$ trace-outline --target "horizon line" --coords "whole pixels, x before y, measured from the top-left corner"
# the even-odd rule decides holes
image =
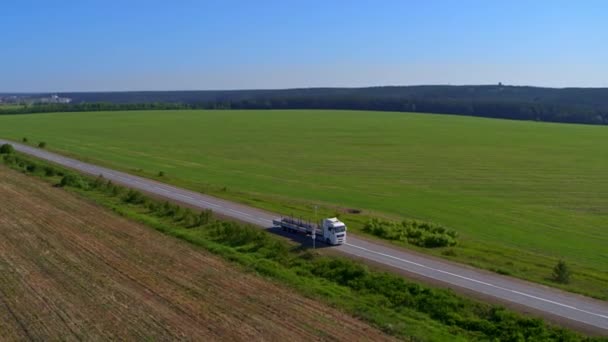
[[[0,92],[0,95],[37,95],[75,93],[142,93],[147,92],[151,93],[156,92],[228,92],[251,91],[279,91],[302,90],[327,89],[359,89],[382,88],[403,88],[426,87],[492,87],[490,86],[501,87],[536,88],[561,90],[568,89],[608,89],[608,87],[595,87],[591,86],[587,87],[555,87],[527,85],[520,85],[504,84],[500,83],[486,84],[428,84],[406,85],[381,85],[359,86],[323,86],[301,87],[271,88],[246,88],[224,89],[192,89],[162,90],[158,89],[154,90],[95,90],[73,91],[56,91]]]

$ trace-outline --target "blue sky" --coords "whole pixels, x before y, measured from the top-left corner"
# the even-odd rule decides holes
[[[261,0],[187,1],[113,1],[54,1],[8,0],[1,3],[0,16],[0,92],[215,89],[223,89],[434,84],[483,84],[502,83],[561,87],[568,86],[608,87],[608,1],[545,1],[521,1],[468,0],[422,1]]]

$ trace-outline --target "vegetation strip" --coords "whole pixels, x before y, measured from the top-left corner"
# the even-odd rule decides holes
[[[207,212],[197,214],[179,206],[149,198],[136,191],[126,189],[99,178],[84,177],[72,172],[29,157],[12,153],[4,155],[3,160],[10,168],[41,177],[90,198],[124,216],[146,224],[166,234],[183,239],[241,265],[246,269],[287,284],[312,297],[322,299],[376,325],[386,332],[400,337],[415,340],[485,340],[498,339],[504,341],[532,340],[537,341],[600,341],[604,339],[581,336],[565,329],[549,326],[539,319],[524,317],[505,309],[462,298],[447,290],[433,289],[413,283],[393,274],[372,270],[358,263],[343,258],[322,256],[300,248],[260,230],[235,223],[212,220]]]
[[[75,104],[46,104],[0,107],[0,113],[20,113],[115,110],[167,109],[336,109],[419,112],[438,113],[521,120],[585,123],[590,124],[608,124],[608,89],[560,89],[533,87],[507,86],[500,84],[479,86],[394,86],[363,88],[326,88],[267,90],[203,91],[175,91],[63,93],[62,96],[72,99]],[[27,96],[23,96],[23,103],[32,102]]]

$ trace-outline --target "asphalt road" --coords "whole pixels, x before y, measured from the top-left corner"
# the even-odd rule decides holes
[[[348,256],[362,258],[431,280],[437,283],[466,290],[510,304],[514,304],[551,318],[568,321],[597,332],[608,335],[608,302],[601,301],[528,282],[479,270],[396,248],[368,241],[349,235],[345,245],[329,247]],[[211,209],[216,213],[264,228],[272,228],[272,219],[281,216],[257,209],[124,173],[93,165],[28,146],[0,139],[0,144],[10,143],[19,151],[43,159],[95,176],[100,175],[115,182],[168,199],[177,201],[202,209]]]

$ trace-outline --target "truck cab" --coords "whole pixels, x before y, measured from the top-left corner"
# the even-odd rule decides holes
[[[342,244],[346,242],[346,234],[347,228],[345,224],[337,218],[327,218],[323,220],[321,224],[321,228],[323,235],[323,240],[328,244],[333,245],[337,245]]]

